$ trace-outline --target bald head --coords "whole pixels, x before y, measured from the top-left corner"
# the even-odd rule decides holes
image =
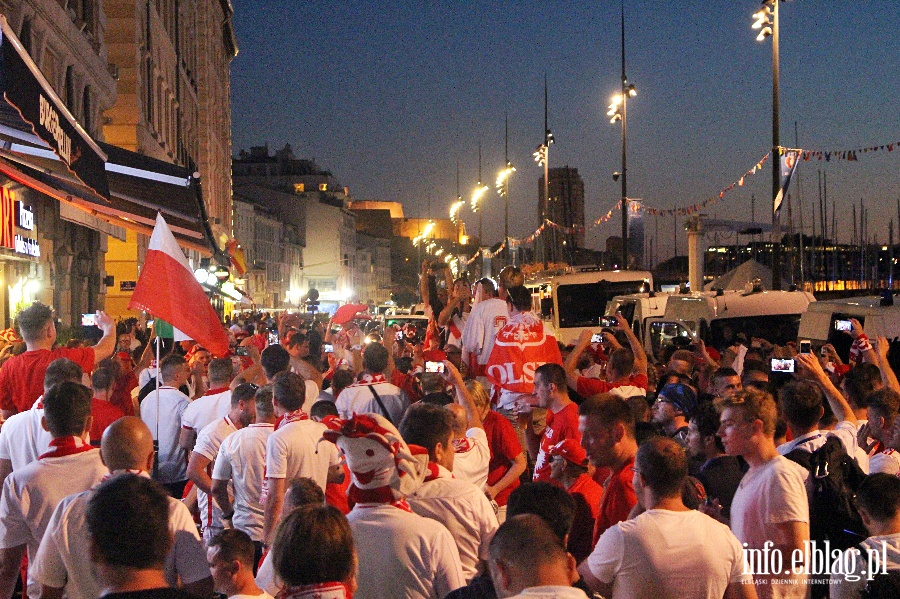
[[[131,416],[125,416],[110,424],[103,433],[101,448],[101,456],[106,467],[111,471],[125,469],[147,470],[152,464],[153,455],[154,451],[152,433],[145,423],[139,418]]]

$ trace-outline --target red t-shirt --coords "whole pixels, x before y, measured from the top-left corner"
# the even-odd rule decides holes
[[[580,443],[581,435],[578,429],[579,416],[577,403],[571,402],[555,414],[551,409],[547,411],[545,428],[540,441],[540,446],[535,464],[533,481],[551,482],[550,476],[551,470],[548,453],[551,448],[562,440],[571,438]]]
[[[586,472],[580,476],[568,490],[575,500],[576,506],[575,515],[569,537],[567,549],[579,563],[592,552],[592,537],[596,519],[599,513],[603,492],[603,488],[592,479]]]
[[[487,481],[487,485],[493,485],[503,478],[511,467],[515,458],[521,454],[523,449],[512,425],[508,419],[491,410],[484,419],[483,425],[488,441],[490,452],[489,471]],[[500,506],[505,506],[512,491],[519,487],[520,483],[518,477],[507,487],[499,492],[495,498],[496,503]]]
[[[330,505],[337,508],[346,516],[351,510],[348,499],[348,489],[352,481],[351,473],[346,464],[342,464],[342,468],[344,473],[344,479],[343,483],[327,483],[325,493],[326,504]]]
[[[609,392],[613,388],[624,386],[635,386],[647,390],[649,383],[648,378],[646,374],[637,374],[625,379],[610,383],[602,380],[585,377],[578,377],[577,382],[577,389],[578,394],[584,397],[590,397],[597,394]]]
[[[96,398],[92,398],[91,403],[91,413],[93,420],[90,432],[90,437],[92,444],[100,441],[104,430],[111,424],[125,415],[121,409],[110,402]]]
[[[596,544],[601,534],[607,529],[619,522],[626,520],[631,510],[638,501],[633,487],[634,459],[632,458],[619,470],[612,473],[607,481],[596,522],[592,542],[592,547]]]
[[[60,347],[50,350],[42,349],[25,352],[6,361],[0,369],[0,409],[19,412],[28,410],[43,393],[43,380],[47,366],[53,361],[59,358],[67,358],[78,364],[86,373],[90,373],[94,367],[95,356],[93,348],[64,348]]]

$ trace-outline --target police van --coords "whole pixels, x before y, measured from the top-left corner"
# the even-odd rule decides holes
[[[851,327],[850,318],[854,318],[862,324],[867,335],[873,342],[876,337],[885,337],[892,342],[892,351],[889,356],[896,371],[900,360],[900,305],[894,305],[892,296],[867,296],[861,297],[822,301],[810,306],[806,313],[802,317],[799,330],[799,338],[812,341],[813,346],[817,348],[826,343],[832,344],[841,358],[846,362],[852,340],[848,333]]]

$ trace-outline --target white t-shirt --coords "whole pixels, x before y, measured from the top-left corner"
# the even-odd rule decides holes
[[[258,595],[241,594],[231,595],[226,599],[275,599],[268,593],[264,591]]]
[[[612,599],[636,597],[675,597],[721,599],[729,583],[750,582],[751,574],[745,574],[743,547],[727,526],[696,510],[682,511],[651,509],[633,519],[620,522],[604,532],[587,561],[591,573],[602,582],[613,585]]]
[[[531,587],[523,590],[520,594],[511,597],[508,599],[587,599],[587,595],[580,589],[573,587],[567,587],[547,585],[545,586]]]
[[[453,476],[457,478],[471,483],[483,490],[487,480],[491,455],[488,441],[484,428],[471,428],[466,431],[465,448],[457,449],[454,456],[453,471]]]
[[[182,417],[190,402],[189,398],[177,389],[163,385],[159,390],[159,409],[157,409],[157,395],[155,391],[147,395],[142,402],[140,408],[141,418],[151,431],[154,440],[158,440],[158,482],[165,484],[175,483],[187,480],[185,454],[179,443]],[[157,412],[159,416],[159,424],[157,427]]]
[[[441,599],[451,591],[463,587],[465,583],[455,542],[449,531],[440,523],[388,504],[357,504],[347,517],[356,543],[359,562],[357,579],[358,589],[354,595],[354,599],[383,599],[387,597],[404,597],[408,599]]]
[[[181,423],[183,428],[192,429],[198,433],[209,424],[218,418],[226,416],[231,411],[231,390],[227,390],[211,395],[205,395],[190,402],[182,415]]]
[[[55,588],[65,588],[66,599],[98,599],[101,591],[90,561],[90,542],[85,523],[87,505],[94,491],[90,490],[65,498],[57,507],[53,514],[32,567],[34,580],[38,583]],[[167,557],[165,565],[165,577],[170,586],[176,586],[179,579],[185,584],[196,582],[210,576],[205,552],[192,517],[186,506],[182,502],[169,497],[169,528],[174,538],[174,545]]]
[[[785,546],[789,539],[773,525],[789,522],[809,522],[809,511],[807,494],[804,482],[809,472],[798,464],[779,455],[760,466],[751,467],[743,477],[733,499],[731,509],[731,529],[741,543],[747,543],[750,549],[762,549],[766,541],[770,541],[776,546]],[[806,584],[762,584],[756,585],[759,597],[806,597]]]
[[[44,410],[37,407],[43,398],[39,398],[29,410],[15,414],[5,421],[0,429],[0,459],[10,460],[14,471],[22,468],[28,464],[37,460],[38,456],[48,451],[52,435],[42,427],[41,420],[43,416]]]
[[[884,473],[895,476],[900,475],[900,453],[893,449],[888,449],[872,455],[869,462],[870,474],[879,473]],[[3,433],[0,433],[1,438]]]
[[[356,383],[342,390],[335,403],[341,417],[347,419],[351,418],[353,414],[370,413],[384,415],[368,384]],[[409,406],[409,402],[404,392],[393,384],[385,382],[380,382],[372,385],[390,415],[390,419],[395,425],[399,425],[406,410]]]
[[[245,532],[255,541],[263,541],[264,511],[261,499],[265,470],[267,440],[274,430],[274,424],[259,423],[250,425],[225,438],[220,447],[212,476],[213,480],[232,480],[234,487],[234,514],[232,521],[234,527]]]
[[[503,327],[509,318],[509,314],[506,302],[498,298],[492,298],[480,302],[473,307],[465,324],[462,337],[462,346],[467,352],[477,354],[477,362],[481,365],[486,365],[492,351],[497,334]]]
[[[224,439],[238,430],[228,416],[224,416],[207,425],[200,431],[194,448],[194,452],[212,461],[207,467],[207,473],[212,477],[219,449]],[[217,502],[206,493],[197,488],[198,505],[203,529],[222,527],[222,511]]]
[[[414,513],[438,521],[450,531],[456,543],[465,579],[469,582],[477,573],[477,565],[482,556],[487,557],[487,548],[499,525],[491,504],[482,490],[471,483],[455,478],[444,466],[438,466],[438,478],[424,483],[413,493],[406,498]]]
[[[833,430],[815,431],[802,435],[791,441],[778,446],[777,450],[780,455],[785,455],[797,448],[811,453],[825,444],[828,437],[836,437],[841,441],[848,455],[854,457],[862,470],[868,475],[870,467],[870,461],[868,455],[859,448],[857,438],[857,426],[847,421],[840,421]]]
[[[65,456],[40,459],[10,474],[5,481],[0,506],[0,548],[11,548],[26,544],[29,564],[33,564],[37,550],[57,505],[67,496],[87,490],[100,482],[107,471],[101,460],[99,449],[92,450]],[[28,596],[37,599],[40,594],[40,586],[35,584],[29,567]],[[89,555],[83,555],[83,559],[87,560]]]
[[[283,583],[274,570],[272,551],[268,551],[258,569],[255,579],[257,586],[272,596],[277,596],[281,591],[283,587]]]
[[[464,311],[461,315],[456,313],[451,317],[452,327],[450,323],[448,323],[447,327],[447,344],[462,349],[462,332],[463,332],[470,313]],[[459,331],[459,335],[458,336],[454,330]]]
[[[306,477],[313,479],[324,491],[326,487],[329,467],[340,465],[340,458],[336,444],[326,442],[318,443],[327,427],[323,424],[307,419],[284,424],[268,437],[266,451],[266,477],[271,478],[285,478],[285,489],[297,478]]]
[[[881,558],[886,555],[887,559],[886,567],[887,571],[900,569],[900,533],[870,537],[861,543],[864,550],[862,554],[852,549],[846,550],[842,563],[851,567],[841,569],[841,573],[837,573],[836,569],[832,568],[831,584],[829,590],[831,599],[858,599],[866,586],[869,566],[868,559],[869,551],[876,553]],[[849,580],[855,576],[860,580]],[[884,572],[880,568],[878,572]],[[873,564],[877,563],[873,559]]]

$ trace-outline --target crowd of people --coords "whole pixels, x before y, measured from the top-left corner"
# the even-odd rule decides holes
[[[196,341],[172,342],[134,320],[118,322],[99,312],[94,340],[60,345],[51,308],[37,302],[17,315],[17,329],[0,332],[0,406],[4,420],[0,432],[0,599],[22,593],[34,599],[155,598],[220,595],[243,598],[357,598],[812,597],[900,596],[900,386],[888,360],[888,339],[870,339],[854,320],[849,360],[843,362],[833,347],[777,346],[738,334],[729,347],[670,346],[650,356],[621,314],[612,326],[585,331],[573,346],[560,345],[533,313],[521,270],[508,266],[494,280],[452,280],[445,269],[425,263],[421,289],[428,329],[375,329],[358,314],[239,313],[223,323],[233,341],[230,356],[213,356]],[[793,363],[792,372],[772,367],[772,358]]]

